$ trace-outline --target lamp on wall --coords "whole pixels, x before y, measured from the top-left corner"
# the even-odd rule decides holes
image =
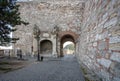
[[[38,52],[37,60],[40,61],[40,57],[39,46],[40,35],[41,33],[39,28],[35,23],[33,30],[34,37],[37,41],[37,54]]]

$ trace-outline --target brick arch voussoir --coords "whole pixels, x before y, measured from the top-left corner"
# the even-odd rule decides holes
[[[76,41],[78,37],[78,34],[74,33],[76,32],[68,31],[62,31],[58,33],[60,34],[59,35],[60,41],[65,35],[69,35],[73,37],[74,41]]]

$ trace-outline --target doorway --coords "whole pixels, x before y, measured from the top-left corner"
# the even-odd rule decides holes
[[[76,46],[74,37],[72,35],[66,34],[68,35],[64,35],[61,39],[60,52],[60,56],[62,57],[67,54],[74,54],[75,50],[75,46]]]
[[[49,40],[44,40],[40,42],[40,53],[43,54],[52,54],[52,52],[53,46],[51,41]]]
[[[70,41],[66,41],[63,45],[63,52],[64,56],[66,53],[67,55],[70,54],[74,54],[75,50],[75,44],[74,43]]]

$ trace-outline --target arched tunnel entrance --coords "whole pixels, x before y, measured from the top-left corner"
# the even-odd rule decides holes
[[[75,44],[74,43],[70,41],[66,41],[63,45],[63,55],[68,54],[66,55],[70,54],[74,54],[75,50]]]
[[[60,42],[61,44],[60,44],[60,56],[63,57],[65,54],[73,54],[75,50],[75,46],[76,46],[75,40],[73,36],[69,34],[64,35],[61,39],[61,41]],[[67,53],[69,51],[69,53]],[[67,50],[69,50],[67,51]],[[66,44],[66,45],[65,45]]]
[[[51,41],[49,40],[42,40],[40,43],[40,53],[43,54],[52,54],[52,52],[53,46]]]

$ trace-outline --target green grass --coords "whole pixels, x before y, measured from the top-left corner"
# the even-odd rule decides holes
[[[20,62],[16,63],[18,62],[0,62],[0,66],[3,65],[17,65],[22,63]]]
[[[86,74],[87,76],[87,70],[85,68],[81,67],[82,72],[83,70],[84,75],[85,81],[92,81],[87,77],[85,77]]]
[[[86,77],[85,76],[85,81],[92,81],[90,80]]]
[[[6,67],[6,65],[11,65],[11,63],[9,62],[0,62],[0,71],[7,72],[11,71],[13,69],[9,67]]]
[[[0,67],[0,71],[7,72],[11,71],[12,69],[13,68],[8,68]]]
[[[89,74],[87,69],[83,67],[81,67],[81,69],[84,75],[85,81],[102,81],[102,78],[97,77],[97,80],[94,80],[92,79],[88,76],[86,76],[91,74]],[[90,76],[95,78],[97,76]]]
[[[9,62],[0,62],[0,66],[1,65],[11,64]]]
[[[85,75],[87,74],[87,70],[85,68],[81,67],[82,70]]]

